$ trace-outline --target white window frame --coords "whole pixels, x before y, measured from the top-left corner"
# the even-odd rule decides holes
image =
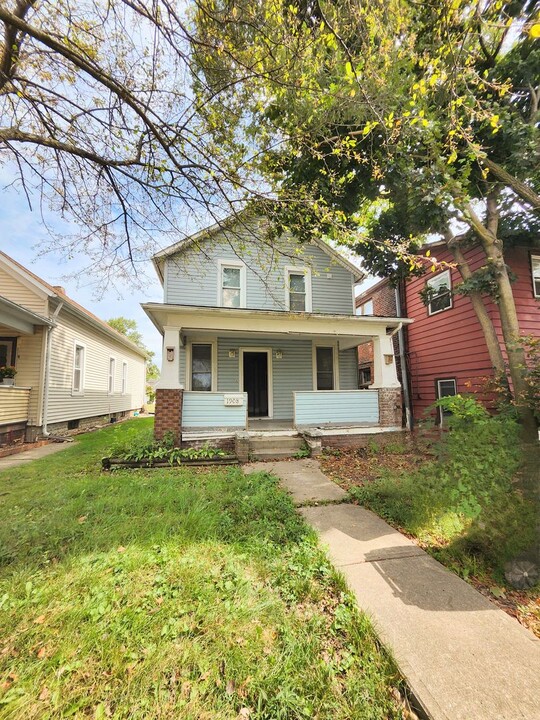
[[[16,350],[16,338],[12,339],[4,339],[0,340],[0,344],[6,346],[6,365],[10,367],[13,363],[13,353],[14,347]]]
[[[337,343],[331,342],[313,342],[312,351],[312,375],[313,391],[320,392],[333,392],[339,390],[339,356]],[[333,390],[317,390],[317,348],[319,347],[332,348],[333,352]]]
[[[218,264],[217,302],[217,307],[225,307],[228,309],[236,309],[223,305],[223,269],[226,268],[240,269],[240,309],[245,309],[247,304],[246,275],[246,265],[241,261],[219,259]]]
[[[369,299],[365,301],[357,307],[356,312],[357,315],[362,316],[366,315],[371,316],[375,315],[374,314],[373,298],[369,298]],[[371,311],[372,312],[368,313],[364,311],[365,307],[369,304],[371,304]]]
[[[273,353],[272,348],[266,347],[239,347],[239,392],[244,392],[243,388],[244,380],[243,364],[244,354],[250,352],[263,353],[267,353],[267,372],[268,376],[267,380],[268,398],[268,419],[273,418],[273,364],[272,366]]]
[[[453,307],[452,286],[450,270],[446,270],[430,278],[426,282],[426,286],[432,287],[434,281],[438,280],[444,276],[448,277],[449,304],[448,307],[443,308],[439,310],[432,311],[431,306],[431,302],[429,302],[427,307],[429,316],[437,314],[441,312],[445,312]]]
[[[533,296],[536,298],[540,298],[540,255],[531,254],[531,271],[533,291]],[[537,293],[536,285],[537,281],[539,284],[539,288]]]
[[[114,395],[115,384],[116,362],[116,358],[112,356],[109,357],[108,372],[108,379],[107,394],[111,396]],[[112,372],[110,371],[112,366]]]
[[[444,382],[453,382],[455,391],[453,395],[458,395],[457,384],[457,379],[454,377],[449,377],[447,378],[440,378],[436,379],[436,400],[441,399],[440,388],[440,384]],[[444,417],[443,412],[441,407],[437,408],[439,425],[443,426],[444,422]]]
[[[84,395],[85,381],[86,359],[86,344],[76,340],[73,343],[73,353],[72,376],[72,395]],[[76,348],[82,348],[82,366],[79,370],[80,374],[80,385],[79,389],[75,389],[75,374],[76,366],[75,368]]]
[[[186,367],[185,372],[186,376],[185,387],[192,392],[199,392],[207,394],[209,391],[198,391],[192,390],[192,345],[211,345],[211,371],[212,375],[210,392],[217,392],[217,370],[218,366],[217,349],[217,338],[193,338],[186,341]]]
[[[128,364],[125,360],[122,363],[122,367],[121,390],[121,394],[126,396],[127,392],[128,369]]]
[[[312,312],[312,286],[311,269],[307,267],[286,266],[284,269],[285,277],[285,307],[287,311],[290,311],[290,275],[298,275],[303,274],[305,277],[305,284],[306,306],[304,311],[292,311],[295,312]]]

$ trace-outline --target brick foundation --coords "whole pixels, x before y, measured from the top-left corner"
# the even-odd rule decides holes
[[[197,449],[207,446],[221,450],[228,454],[235,455],[235,441],[234,437],[225,437],[221,438],[215,438],[195,440],[188,441],[182,440],[181,448],[193,448]]]
[[[183,389],[156,389],[156,398],[154,436],[156,440],[161,440],[167,432],[173,434],[175,446],[181,446],[182,438],[181,434]]]
[[[379,423],[381,427],[402,427],[402,393],[401,388],[378,388],[379,400]]]
[[[322,449],[355,449],[364,447],[368,447],[374,444],[378,446],[383,447],[388,444],[402,443],[408,446],[411,442],[411,435],[409,431],[401,430],[403,431],[350,435],[341,434],[331,435],[326,435],[321,437]]]

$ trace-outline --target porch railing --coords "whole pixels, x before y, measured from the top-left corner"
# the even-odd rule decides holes
[[[379,399],[377,390],[353,390],[349,391],[300,391],[294,392],[294,426],[345,425],[350,424],[375,425],[379,424]]]
[[[186,429],[191,428],[213,428],[218,429],[223,428],[240,430],[247,429],[247,393],[198,392],[188,391],[183,393],[182,427]]]
[[[30,388],[13,386],[5,386],[0,383],[0,425],[2,425],[19,422],[26,422],[28,419]]]

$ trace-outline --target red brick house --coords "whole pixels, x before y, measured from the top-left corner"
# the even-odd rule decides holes
[[[483,333],[469,298],[451,291],[462,281],[450,253],[443,243],[430,245],[432,255],[440,263],[448,263],[448,267],[442,267],[401,284],[397,292],[385,278],[356,299],[357,314],[403,316],[415,321],[396,336],[396,358],[400,358],[405,410],[418,422],[437,398],[464,392],[474,392],[489,405],[494,399],[485,391],[486,381],[494,375]],[[507,252],[507,261],[516,278],[513,287],[522,335],[540,336],[540,251],[517,246]],[[369,350],[363,345],[359,350],[359,368],[361,380],[368,381],[370,369]],[[494,324],[502,346],[502,333],[498,308],[495,302],[486,298],[486,307]],[[480,248],[473,248],[465,254],[473,271],[485,263],[485,256]],[[434,294],[430,303],[426,305],[419,294],[429,285]]]

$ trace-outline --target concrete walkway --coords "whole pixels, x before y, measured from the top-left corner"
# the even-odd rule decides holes
[[[436,720],[540,720],[540,641],[530,632],[458,577],[446,569],[407,538],[370,511],[357,506],[343,503],[301,507],[300,512],[317,531],[333,562],[344,575],[361,608],[370,615],[382,641],[390,649],[418,702],[428,717]],[[315,461],[298,461],[256,464],[246,467],[246,472],[263,469],[278,475],[299,506],[318,501],[339,500],[343,491],[322,474]]]
[[[46,456],[56,453],[73,445],[73,443],[67,442],[57,443],[55,442],[35,448],[2,458],[0,458],[0,472],[12,468],[23,465]]]

